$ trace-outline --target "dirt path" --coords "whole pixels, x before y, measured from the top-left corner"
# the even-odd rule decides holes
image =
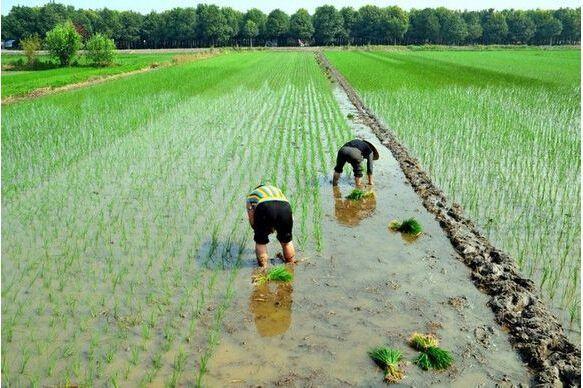
[[[440,224],[462,261],[470,268],[472,280],[478,289],[489,296],[488,304],[494,313],[497,321],[508,333],[512,344],[526,362],[535,372],[536,383],[547,385],[579,386],[581,377],[580,349],[568,341],[559,322],[539,298],[533,282],[520,274],[513,259],[490,243],[464,215],[460,206],[456,204],[449,204],[444,194],[433,183],[417,162],[397,140],[392,133],[369,111],[349,84],[330,64],[321,51],[315,57],[326,70],[332,80],[341,86],[358,112],[358,118],[368,126],[397,159],[402,170],[426,208]]]
[[[494,314],[487,307],[488,297],[477,290],[468,280],[469,272],[459,259],[439,224],[425,208],[403,174],[398,163],[367,127],[356,120],[352,124],[355,134],[376,144],[382,157],[376,164],[376,196],[359,203],[347,202],[344,197],[352,187],[351,177],[343,175],[339,190],[333,189],[326,175],[320,181],[323,216],[324,250],[321,255],[308,257],[294,268],[295,281],[291,284],[252,285],[251,280],[256,264],[249,260],[235,281],[236,296],[225,318],[221,343],[209,364],[205,386],[384,386],[381,371],[368,359],[367,352],[371,347],[386,344],[402,349],[407,360],[412,360],[416,354],[405,342],[413,331],[432,332],[441,338],[443,346],[452,351],[456,360],[454,368],[442,373],[424,372],[410,362],[406,367],[405,385],[416,386],[436,385],[461,387],[498,384],[503,385],[529,383],[531,376],[508,341],[507,335],[494,323]],[[390,219],[414,216],[424,225],[426,233],[414,241],[388,231],[387,224]],[[358,114],[341,88],[336,88],[334,94],[344,115]],[[271,251],[278,249],[272,242]]]

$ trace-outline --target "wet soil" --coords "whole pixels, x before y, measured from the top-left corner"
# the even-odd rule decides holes
[[[518,385],[530,382],[531,376],[508,341],[508,337],[494,322],[494,313],[487,307],[488,297],[477,290],[469,280],[470,273],[460,260],[437,221],[427,211],[401,171],[398,163],[365,125],[352,120],[353,132],[377,146],[381,156],[376,164],[374,196],[360,201],[350,201],[344,198],[352,189],[353,182],[347,167],[337,190],[332,187],[328,176],[323,176],[320,182],[323,217],[324,249],[321,255],[314,256],[302,251],[298,256],[303,260],[293,267],[295,277],[292,283],[271,283],[260,286],[251,284],[257,270],[250,257],[233,285],[238,292],[225,318],[221,342],[209,364],[205,386],[384,386],[382,371],[366,355],[373,346],[387,345],[401,349],[406,358],[404,386],[471,386]],[[407,339],[413,331],[432,332],[439,337],[444,348],[451,350],[455,358],[455,366],[444,372],[424,372],[410,361],[418,354],[407,346]],[[415,238],[388,231],[389,220],[415,216],[424,227],[425,233]],[[346,95],[338,87],[334,92],[344,114],[356,113]],[[268,248],[273,257],[279,248],[274,240]],[[270,265],[279,264],[281,260],[273,259]]]
[[[358,112],[356,116],[362,123],[366,124],[392,153],[410,184],[421,200],[425,209],[431,213],[442,228],[461,261],[469,268],[472,280],[477,288],[489,297],[488,304],[495,316],[496,321],[508,334],[510,341],[522,358],[534,372],[534,383],[548,386],[579,386],[581,378],[580,349],[568,340],[558,320],[543,303],[536,290],[534,283],[520,274],[514,261],[508,254],[493,246],[464,214],[460,205],[448,201],[443,192],[433,184],[430,178],[418,163],[398,141],[390,130],[383,125],[365,105],[345,79],[331,65],[322,53],[318,52],[315,57],[325,70],[331,80],[340,86]],[[480,342],[488,342],[482,338],[490,331],[481,329],[475,332]]]

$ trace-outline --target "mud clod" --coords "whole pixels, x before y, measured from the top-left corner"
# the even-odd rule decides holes
[[[546,386],[579,386],[581,379],[581,366],[580,349],[569,341],[557,319],[544,304],[538,294],[532,281],[521,275],[514,261],[509,255],[494,247],[465,215],[461,206],[455,203],[450,205],[444,193],[435,186],[428,175],[388,128],[382,124],[364,104],[355,91],[337,70],[333,68],[322,52],[318,50],[315,54],[317,61],[330,77],[334,81],[343,89],[358,112],[357,118],[371,129],[383,144],[391,151],[411,185],[422,200],[424,207],[433,214],[445,232],[463,262],[470,268],[472,281],[479,290],[490,296],[489,304],[495,315],[497,323],[507,328],[511,343],[534,373],[534,383]]]

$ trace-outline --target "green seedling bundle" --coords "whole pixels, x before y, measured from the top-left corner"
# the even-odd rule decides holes
[[[345,197],[350,200],[356,201],[374,196],[374,192],[372,191],[366,191],[359,188],[355,188],[350,194]]]
[[[257,284],[261,285],[267,282],[272,281],[289,282],[293,280],[293,275],[284,265],[280,265],[271,268],[266,271],[266,273],[259,275],[256,279]]]
[[[395,383],[400,381],[405,375],[399,365],[402,359],[402,352],[396,349],[387,347],[378,347],[369,351],[369,355],[374,362],[381,368],[382,368],[385,374],[384,380],[388,383]]]
[[[409,340],[409,344],[415,349],[421,352],[414,361],[418,366],[425,370],[433,369],[438,370],[443,370],[448,368],[453,362],[453,357],[450,352],[439,347],[439,342],[437,338],[431,334],[427,334],[413,333]]]
[[[394,220],[389,223],[389,229],[393,231],[397,231],[402,233],[406,233],[415,236],[420,235],[423,231],[421,224],[414,218],[410,218],[403,221]]]

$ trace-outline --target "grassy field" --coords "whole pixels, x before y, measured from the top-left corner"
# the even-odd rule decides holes
[[[153,63],[158,63],[169,62],[175,54],[163,53],[165,54],[117,54],[114,65],[109,67],[92,67],[88,65],[84,56],[81,56],[79,60],[79,66],[60,68],[51,68],[46,70],[24,71],[3,71],[1,76],[2,88],[2,98],[6,97],[26,94],[40,88],[51,87],[57,87],[88,80],[94,77],[117,74],[140,69],[147,67]],[[18,55],[2,55],[2,65],[5,66],[20,60],[24,60],[24,56]],[[49,57],[40,57],[39,60],[45,62],[50,62]]]
[[[294,240],[304,252],[316,252],[322,248],[322,213],[317,177],[329,172],[336,149],[352,136],[325,79],[311,53],[251,53],[226,55],[136,75],[87,88],[3,107],[2,137],[2,382],[9,387],[66,384],[130,386],[152,383],[172,386],[203,384],[207,361],[217,345],[222,318],[235,289],[231,287],[242,257],[252,261],[251,232],[244,213],[243,195],[261,181],[272,181],[287,193],[294,209]]]
[[[397,135],[451,199],[459,202],[492,240],[515,257],[524,273],[536,280],[544,296],[561,314],[567,324],[579,322],[580,304],[580,50],[523,50],[519,51],[403,52],[350,52],[330,51],[325,54],[356,89],[365,102]]]

